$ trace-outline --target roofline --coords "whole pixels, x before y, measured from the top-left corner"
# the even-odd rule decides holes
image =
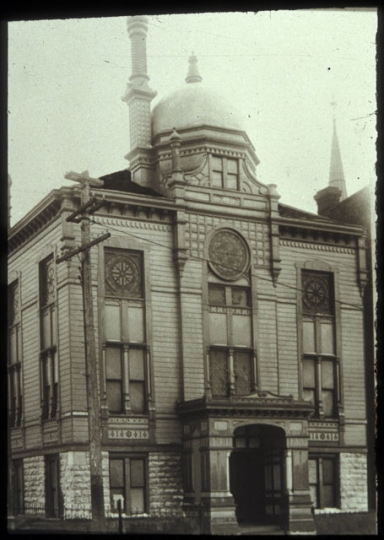
[[[8,238],[11,238],[19,232],[54,202],[62,199],[66,197],[73,197],[79,189],[77,186],[63,186],[60,188],[51,190],[45,197],[41,200],[14,225],[9,229],[8,234]]]

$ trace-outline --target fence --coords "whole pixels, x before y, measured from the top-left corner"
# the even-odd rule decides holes
[[[90,527],[92,520],[92,508],[85,504],[61,505],[58,507],[48,503],[44,505],[40,503],[28,503],[15,508],[9,517],[13,523],[12,528],[21,528],[56,529],[61,530],[64,524],[64,530],[68,531],[75,525],[86,532]],[[115,512],[111,512],[106,508],[106,518],[113,518],[107,521],[113,522],[112,529],[121,534],[124,533],[123,520],[128,518],[141,521],[149,516],[146,514],[132,514],[130,517],[123,513],[121,499],[117,503],[118,508]]]

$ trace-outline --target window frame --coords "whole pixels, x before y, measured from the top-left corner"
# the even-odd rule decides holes
[[[17,278],[8,285],[8,346],[7,363],[9,422],[10,427],[21,427],[23,419],[23,393],[22,370],[22,360],[23,352],[21,318],[21,306],[20,279]],[[17,307],[14,306],[16,294],[18,297],[18,303]],[[14,359],[14,351],[16,356]]]
[[[340,491],[339,468],[339,456],[335,454],[313,454],[309,453],[308,462],[313,461],[315,462],[316,474],[316,482],[311,482],[309,477],[309,486],[316,490],[316,504],[312,500],[313,506],[316,510],[321,510],[325,508],[340,508]],[[332,462],[333,472],[333,481],[330,483],[324,484],[324,461],[328,460]],[[324,488],[332,485],[332,496],[334,504],[333,506],[325,506],[325,501],[326,497]],[[308,463],[308,468],[310,468],[310,464]]]
[[[146,300],[145,265],[145,255],[143,251],[134,249],[127,249],[119,247],[109,246],[103,249],[102,266],[104,270],[102,278],[103,286],[103,303],[102,307],[103,313],[101,320],[106,321],[107,306],[114,306],[118,308],[119,320],[119,329],[117,339],[108,338],[106,325],[102,324],[101,329],[103,368],[103,393],[107,411],[109,416],[147,416],[149,412],[150,386],[149,379],[150,375],[149,368],[149,353]],[[113,256],[133,258],[136,265],[140,266],[139,286],[140,294],[126,295],[114,295],[107,291],[106,282],[106,261],[108,254],[111,261]],[[109,409],[108,397],[108,385],[113,379],[108,376],[108,351],[111,348],[119,349],[120,355],[121,377],[119,378],[121,391],[121,407],[119,411]],[[129,335],[129,309],[140,307],[142,318],[142,340],[135,341]],[[143,366],[143,378],[139,380],[131,377],[131,363],[129,358],[134,350],[142,350]],[[142,385],[143,403],[143,408],[139,411],[132,410],[132,398],[131,385],[138,382]]]
[[[223,189],[235,191],[240,191],[240,157],[233,157],[225,156],[213,153],[214,154],[209,154],[209,169],[210,187],[217,189]],[[221,180],[220,185],[215,184],[213,180],[214,176],[214,173],[221,173]],[[237,171],[234,173],[229,170],[229,162],[235,162]],[[228,187],[230,177],[235,177],[236,187]],[[215,158],[221,160],[221,168],[216,167],[214,162]]]
[[[299,345],[301,352],[300,375],[300,391],[302,399],[306,400],[305,393],[311,390],[314,394],[313,404],[315,411],[315,418],[319,418],[332,420],[338,417],[341,406],[340,373],[340,360],[337,336],[338,318],[336,306],[336,279],[335,272],[328,268],[310,268],[300,267],[300,292],[298,301],[299,325]],[[329,280],[329,303],[330,307],[329,312],[313,311],[304,307],[304,280],[311,276]],[[331,323],[332,333],[332,352],[322,350],[322,326],[322,325]],[[304,324],[311,322],[313,329],[313,351],[305,351],[305,335]],[[333,378],[332,387],[324,386],[323,367],[326,362],[332,363]],[[305,364],[313,360],[314,368],[313,377],[314,381],[313,386],[305,386],[306,372]],[[332,393],[331,413],[326,410],[327,405],[324,396],[325,392]]]
[[[49,454],[45,456],[45,509],[46,517],[60,519],[63,515],[63,504],[61,492],[60,454]]]
[[[119,490],[123,491],[124,503],[122,506],[122,513],[128,516],[134,516],[149,513],[149,485],[148,462],[148,455],[140,453],[130,454],[121,454],[109,453],[109,480],[110,502],[110,511],[112,515],[118,515],[118,508],[115,508],[113,501],[113,490]],[[122,486],[112,486],[111,482],[112,478],[111,469],[111,461],[123,461],[123,479]],[[143,462],[143,486],[132,486],[132,461],[137,461],[135,460]],[[132,512],[131,503],[132,502],[131,493],[133,489],[143,489],[143,501],[144,507],[143,512]]]
[[[40,387],[42,420],[52,420],[57,419],[59,410],[59,379],[58,356],[58,335],[56,269],[56,263],[54,253],[51,253],[43,259],[39,261],[39,325],[40,347]],[[48,264],[52,264],[53,272],[53,284],[54,292],[51,298],[46,293],[47,283],[43,281],[47,278],[46,273]],[[48,332],[45,324],[48,319],[49,327]]]
[[[13,515],[25,514],[24,499],[24,474],[23,459],[14,459],[11,464],[12,468],[11,474],[12,476],[12,480],[11,503]]]
[[[257,379],[256,364],[256,354],[254,346],[253,315],[252,288],[250,282],[246,285],[234,282],[230,283],[216,282],[207,282],[208,333],[208,387],[213,398],[226,398],[233,396],[249,395],[256,390]],[[235,310],[244,310],[248,312],[250,333],[249,340],[249,345],[234,345],[234,315],[239,315]],[[225,354],[225,369],[227,373],[225,384],[227,388],[224,394],[219,394],[214,392],[213,371],[214,353],[221,353]],[[249,354],[249,369],[250,373],[249,390],[246,394],[238,392],[238,377],[236,373],[236,354]],[[212,343],[212,324],[209,315],[216,312],[226,314],[226,329],[222,332],[226,334],[226,343]],[[234,292],[245,291],[246,295],[246,300],[245,305],[239,305],[234,302]],[[224,291],[223,302],[215,302],[211,294],[214,289],[220,289]]]

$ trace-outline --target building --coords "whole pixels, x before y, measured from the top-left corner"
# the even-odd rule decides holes
[[[146,67],[146,18],[133,16],[127,20],[132,53],[132,73],[124,99],[129,106],[130,134],[129,169],[102,176],[103,186],[91,189],[98,208],[91,215],[92,236],[111,235],[90,249],[97,363],[104,500],[107,530],[117,530],[120,504],[126,531],[235,534],[251,523],[255,532],[311,533],[367,530],[369,518],[366,372],[371,359],[364,326],[364,293],[368,277],[365,226],[326,216],[329,191],[343,192],[334,182],[318,196],[319,216],[281,204],[275,185],[263,185],[256,178],[257,157],[254,147],[226,102],[205,87],[192,54],[185,87],[162,99],[151,112],[152,91]],[[77,255],[61,259],[82,243],[81,226],[73,217],[84,206],[78,186],[55,189],[9,231],[9,351],[8,355],[10,468],[9,503],[16,527],[90,530],[92,520],[83,292]],[[330,168],[340,167],[335,138]]]

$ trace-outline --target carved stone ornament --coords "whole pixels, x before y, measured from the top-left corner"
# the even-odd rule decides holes
[[[123,297],[136,297],[141,296],[141,274],[139,266],[139,261],[134,260],[134,258],[130,256],[121,254],[108,254],[106,262],[106,270],[105,274],[106,286],[106,293],[114,296]]]
[[[42,263],[42,305],[45,305],[55,300],[55,269],[53,257],[51,257]]]
[[[319,276],[308,274],[303,274],[303,307],[306,312],[331,313],[331,300],[330,281],[328,276]]]
[[[239,234],[229,229],[224,229],[217,231],[211,240],[209,247],[209,264],[211,268],[221,279],[234,281],[238,279],[248,270],[250,262],[250,258],[248,246]]]

